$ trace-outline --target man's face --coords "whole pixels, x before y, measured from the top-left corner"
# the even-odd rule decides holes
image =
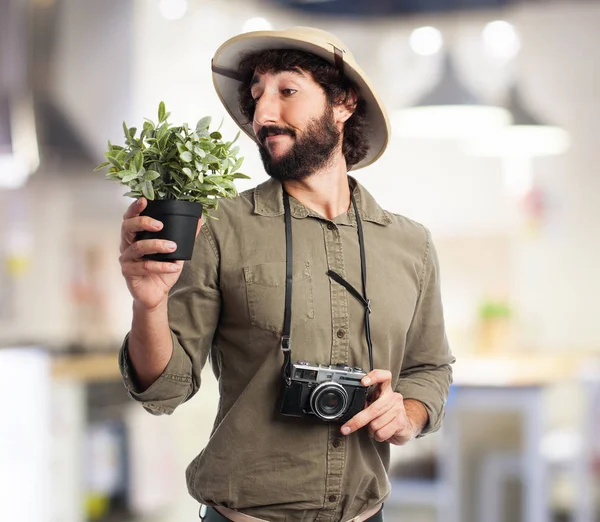
[[[266,172],[271,176],[282,181],[302,180],[327,165],[340,141],[341,132],[334,120],[334,114],[323,90],[312,78],[309,74],[299,71],[286,71],[277,73],[255,74],[251,86],[251,94],[256,103],[253,124],[253,128],[259,143],[259,149]]]

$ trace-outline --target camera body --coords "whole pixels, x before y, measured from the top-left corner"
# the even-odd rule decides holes
[[[333,365],[316,365],[303,361],[292,364],[291,376],[289,380],[284,379],[280,408],[280,413],[287,416],[300,417],[312,416],[327,422],[343,423],[364,409],[369,388],[362,385],[361,380],[367,373],[360,367],[350,367],[343,364]]]

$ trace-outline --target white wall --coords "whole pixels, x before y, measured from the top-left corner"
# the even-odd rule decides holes
[[[277,29],[293,25],[312,24],[339,33],[375,82],[391,110],[406,104],[436,78],[436,59],[411,56],[406,43],[410,30],[422,22],[442,27],[456,51],[458,67],[465,75],[465,82],[490,99],[499,96],[515,70],[526,101],[537,114],[551,122],[563,125],[572,135],[573,147],[565,157],[534,161],[536,175],[547,199],[547,209],[535,235],[527,235],[522,207],[505,191],[501,160],[467,158],[457,146],[394,140],[381,161],[356,175],[388,209],[419,220],[430,227],[436,238],[501,236],[514,238],[514,269],[509,275],[510,293],[516,308],[522,346],[534,349],[599,349],[600,323],[595,320],[595,302],[600,284],[593,271],[598,259],[600,218],[595,201],[599,182],[594,126],[600,109],[594,98],[600,81],[593,66],[600,58],[600,5],[576,2],[523,6],[505,11],[453,17],[413,19],[405,22],[382,20],[369,23],[310,19],[257,5],[250,8],[248,2],[221,4],[206,2],[194,5],[184,19],[168,23],[144,3],[137,3],[136,15],[138,34],[161,33],[165,39],[141,40],[136,52],[135,95],[139,115],[154,112],[158,99],[164,99],[172,106],[174,116],[213,114],[220,117],[223,112],[212,89],[209,64],[213,52],[225,39],[239,31],[244,21],[251,16],[266,16]],[[507,18],[515,24],[523,40],[523,50],[516,64],[502,68],[484,55],[477,38],[485,23],[497,16]],[[247,167],[255,183],[265,178],[250,140]],[[187,53],[173,52],[161,42],[170,38],[177,39],[179,49],[187,49]],[[447,307],[451,309],[458,295],[446,294]],[[494,266],[479,266],[483,272],[494,274]],[[227,121],[225,132],[234,131]],[[166,72],[157,77],[157,69]]]
[[[486,278],[504,278],[516,307],[522,345],[535,349],[597,349],[600,327],[594,316],[600,280],[593,274],[598,261],[600,216],[596,201],[599,185],[595,127],[600,110],[595,98],[600,82],[594,66],[600,58],[600,4],[575,2],[523,6],[506,11],[438,18],[420,17],[404,21],[376,20],[371,23],[311,19],[246,1],[190,3],[188,15],[178,21],[163,20],[156,6],[140,0],[134,3],[131,12],[114,3],[99,5],[68,0],[61,12],[62,27],[56,60],[59,72],[53,90],[89,144],[101,156],[107,138],[120,141],[122,118],[139,125],[143,116],[154,117],[159,100],[165,101],[174,121],[193,121],[208,113],[217,121],[225,117],[223,132],[231,135],[237,130],[219,103],[211,84],[210,57],[225,39],[240,31],[246,18],[265,15],[277,28],[310,23],[337,32],[354,52],[378,87],[390,110],[406,104],[436,79],[436,58],[419,58],[411,53],[406,42],[412,28],[424,23],[440,26],[449,37],[466,82],[487,96],[498,95],[507,80],[510,68],[499,68],[483,54],[476,39],[484,23],[497,16],[514,22],[524,41],[516,68],[524,99],[541,117],[564,126],[571,134],[574,145],[564,157],[536,160],[533,165],[547,205],[536,234],[526,234],[524,209],[504,190],[501,160],[468,158],[454,145],[393,139],[381,161],[356,175],[387,209],[419,220],[431,228],[436,240],[471,237],[473,244],[485,237],[510,238],[512,270],[497,272],[495,266],[479,265]],[[61,254],[68,250],[68,237],[51,224],[73,222],[75,215],[83,223],[111,223],[106,236],[116,232],[126,199],[114,214],[108,207],[99,221],[99,206],[79,202],[75,212],[68,189],[46,184],[40,171],[22,197],[32,202],[36,252],[30,283],[19,282],[18,319],[2,325],[0,338],[43,334],[58,339],[65,327],[64,285],[67,265]],[[249,139],[242,138],[246,172],[254,179],[237,184],[241,190],[265,179],[255,147]],[[462,310],[469,306],[455,283],[448,281],[445,297],[449,317],[468,317],[452,308],[458,301]],[[127,296],[121,296],[111,313],[119,331],[126,328],[129,316]],[[111,190],[99,176],[93,190],[98,200]],[[57,301],[51,306],[34,296],[54,295]],[[441,251],[442,271],[452,274],[458,270],[447,267]],[[120,288],[114,267],[114,291]],[[77,191],[86,192],[85,180]],[[470,324],[454,325],[463,331]]]

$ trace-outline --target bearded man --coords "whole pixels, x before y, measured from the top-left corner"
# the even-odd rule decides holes
[[[388,476],[390,444],[399,445],[439,429],[452,377],[453,358],[445,334],[437,256],[427,227],[382,209],[373,198],[348,172],[373,164],[383,153],[389,140],[389,118],[373,86],[342,42],[325,31],[302,27],[288,30],[247,33],[230,39],[217,50],[212,63],[214,85],[223,104],[237,124],[256,141],[270,180],[229,200],[221,200],[216,219],[200,224],[192,260],[186,262],[164,263],[142,259],[145,254],[170,251],[175,247],[162,240],[133,241],[136,232],[162,226],[139,213],[146,207],[144,198],[132,205],[123,218],[120,263],[133,300],[133,323],[120,354],[121,371],[130,395],[153,414],[168,414],[199,391],[202,370],[208,357],[219,383],[220,401],[210,440],[186,470],[189,493],[209,509],[200,515],[209,521],[325,522],[383,520],[382,506],[390,491]]]

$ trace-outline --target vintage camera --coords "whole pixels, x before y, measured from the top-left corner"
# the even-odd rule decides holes
[[[369,388],[362,385],[361,380],[366,374],[363,369],[342,364],[331,366],[327,365],[314,365],[307,362],[301,361],[291,365],[292,369],[290,379],[284,379],[280,410],[281,414],[295,417],[314,416],[324,421],[344,423],[358,413],[364,408]]]

